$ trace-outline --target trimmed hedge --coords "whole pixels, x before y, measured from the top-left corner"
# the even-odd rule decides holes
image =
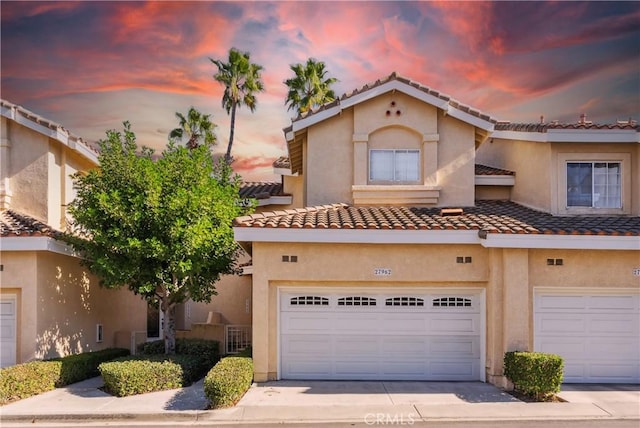
[[[211,369],[205,378],[204,383],[205,396],[211,401],[211,407],[218,408],[229,407],[235,405],[250,387],[253,379],[253,362],[251,358],[247,357],[226,357],[221,360]]]
[[[536,352],[521,352],[513,351],[505,353],[504,360],[504,374],[514,385],[514,389],[534,399],[543,401],[548,399],[556,393],[560,391],[560,386],[563,380],[564,361],[559,355]]]
[[[79,354],[71,355],[61,358],[52,359],[51,361],[58,361],[62,362],[59,382],[55,385],[58,387],[67,385],[100,375],[98,368],[101,363],[113,360],[122,357],[130,355],[129,349],[119,348],[109,348],[104,350]]]
[[[200,357],[209,365],[208,370],[216,364],[220,358],[220,345],[219,341],[199,339],[182,339],[176,339],[176,354],[183,355],[191,355]],[[163,339],[140,344],[137,349],[140,354],[147,355],[159,355],[165,353],[165,347]]]
[[[103,362],[130,354],[127,349],[115,348],[110,348],[104,350],[79,354],[43,361],[34,361],[0,369],[0,406],[15,401],[45,392],[99,375],[98,366]]]
[[[183,387],[188,385],[203,377],[210,367],[209,363],[196,355],[153,355],[122,358],[115,361],[100,364],[99,369],[104,381],[106,392],[116,396],[121,397]]]

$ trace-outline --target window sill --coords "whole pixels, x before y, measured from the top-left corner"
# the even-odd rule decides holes
[[[375,205],[379,204],[392,205],[409,205],[413,206],[420,205],[437,205],[441,188],[436,186],[413,185],[399,184],[397,185],[356,185],[352,186],[352,195],[354,205]]]

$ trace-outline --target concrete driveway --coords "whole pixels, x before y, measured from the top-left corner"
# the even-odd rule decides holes
[[[563,384],[561,390],[558,396],[568,402],[573,403],[591,403],[605,410],[613,416],[624,417],[640,417],[640,384]]]
[[[273,381],[254,385],[240,401],[238,406],[336,406],[357,403],[361,405],[398,405],[431,404],[494,403],[519,402],[514,397],[490,384],[479,382],[430,382],[396,381]]]

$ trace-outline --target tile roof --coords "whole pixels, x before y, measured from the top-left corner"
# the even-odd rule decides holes
[[[291,167],[290,160],[288,156],[282,156],[277,159],[277,160],[273,162],[273,167],[275,168],[290,169]]]
[[[340,105],[341,101],[348,99],[352,97],[374,89],[386,83],[393,81],[398,81],[410,86],[423,92],[447,102],[450,106],[476,117],[495,124],[498,121],[489,115],[459,102],[448,95],[441,93],[429,87],[413,81],[408,78],[398,75],[395,71],[387,76],[374,82],[366,84],[362,87],[354,90],[350,93],[343,94],[340,98],[321,106],[315,110],[298,115],[292,122],[295,122],[336,106]],[[291,126],[284,129],[285,133],[292,129]]]
[[[640,133],[640,128],[636,121],[631,120],[629,121],[624,121],[613,124],[597,124],[589,122],[567,123],[552,122],[548,123],[522,123],[498,122],[495,126],[495,131],[509,131],[546,133],[549,129],[580,130],[611,130],[615,129],[624,130],[635,130]]]
[[[44,223],[30,216],[19,213],[13,210],[2,210],[0,213],[0,236],[3,237],[45,236],[50,237],[58,237],[61,233],[60,231],[56,230]]]
[[[498,168],[488,166],[480,164],[475,164],[475,175],[489,176],[498,175],[508,175],[512,176],[515,175],[515,172]]]
[[[272,196],[283,196],[282,188],[282,184],[278,182],[243,182],[240,187],[239,194],[241,198],[267,199]]]
[[[13,120],[18,120],[18,115],[36,124],[48,129],[52,134],[50,136],[63,142],[68,140],[85,148],[94,155],[99,155],[99,148],[95,143],[91,143],[74,134],[60,124],[45,118],[21,106],[15,104],[0,98],[0,107],[2,107],[2,115]]]
[[[441,208],[362,206],[348,206],[344,204],[326,205],[293,210],[267,212],[237,218],[234,222],[235,227],[299,229],[334,229],[417,230],[475,230],[502,234],[596,235],[625,236],[640,236],[640,217],[586,217],[558,217],[528,208],[510,201],[477,201],[475,207],[465,207],[462,215],[446,216],[441,215]]]

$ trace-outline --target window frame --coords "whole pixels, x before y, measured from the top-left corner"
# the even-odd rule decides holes
[[[569,161],[565,162],[565,170],[567,186],[567,192],[565,205],[567,209],[583,208],[584,209],[621,209],[623,204],[622,185],[622,179],[623,175],[622,168],[622,162],[618,161],[597,161],[591,160],[589,161]],[[617,200],[615,206],[596,206],[600,196],[610,199],[614,197],[608,193],[608,188],[612,185],[608,182],[609,178],[608,173],[604,174],[606,183],[604,185],[606,191],[604,195],[597,191],[600,184],[597,183],[597,177],[598,173],[597,168],[597,164],[604,164],[606,170],[610,169],[610,165],[617,165],[617,179],[618,183],[613,185],[617,187]],[[570,205],[570,190],[571,186],[569,174],[571,165],[578,166],[578,170],[584,166],[589,165],[589,176],[590,180],[589,187],[589,192],[579,192],[578,200],[572,205]],[[579,199],[584,197],[589,194],[589,205],[579,205]],[[580,179],[574,187],[582,187],[582,183]]]
[[[421,150],[414,148],[396,148],[392,149],[376,148],[370,148],[368,155],[368,183],[373,184],[390,184],[394,185],[411,184],[420,184],[422,171],[421,158]],[[375,152],[383,152],[392,153],[392,162],[393,172],[392,170],[393,179],[389,180],[373,178],[373,166],[372,157]],[[415,180],[404,180],[396,178],[398,174],[396,169],[398,160],[398,154],[408,154],[410,153],[415,153],[416,157],[415,159],[416,163],[416,176]]]
[[[557,166],[555,178],[556,184],[555,188],[554,207],[552,207],[552,212],[559,215],[626,215],[631,214],[631,154],[627,152],[559,152],[556,157],[557,161]],[[568,206],[568,163],[620,163],[620,201],[621,207],[617,208],[596,207],[584,206]]]

